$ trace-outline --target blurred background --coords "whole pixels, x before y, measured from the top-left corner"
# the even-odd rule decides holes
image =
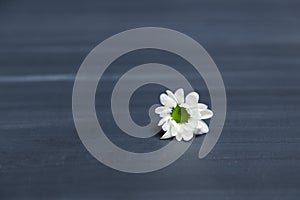
[[[298,199],[300,194],[300,139],[299,132],[300,106],[300,2],[296,0],[223,0],[122,1],[77,1],[0,0],[0,199],[185,199]],[[199,160],[197,156],[203,137],[197,137],[187,152],[173,164],[161,170],[145,174],[126,174],[106,167],[91,156],[81,142],[76,132],[72,116],[71,103],[72,89],[76,73],[85,56],[98,44],[110,36],[129,29],[149,26],[169,28],[185,33],[203,45],[216,63],[223,77],[228,99],[228,109],[226,122],[222,135],[214,149],[205,159]],[[113,86],[124,70],[141,63],[156,62],[170,65],[181,71],[192,83],[196,91],[200,92],[201,102],[209,104],[210,100],[206,87],[201,77],[195,77],[192,70],[184,60],[166,52],[151,50],[145,50],[130,53],[118,59],[104,75],[104,82],[98,89],[96,97],[98,118],[102,120],[111,140],[123,148],[136,152],[146,152],[164,146],[167,142],[154,137],[147,139],[133,139],[120,131],[116,126],[109,112],[109,99]],[[132,118],[139,124],[147,124],[146,107],[158,101],[157,95],[165,88],[154,85],[148,85],[139,89],[132,98]]]

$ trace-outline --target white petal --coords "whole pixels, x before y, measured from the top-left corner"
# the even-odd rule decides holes
[[[202,133],[200,129],[196,129],[198,130],[195,130],[194,134],[196,135],[200,135],[204,134],[203,131]]]
[[[186,103],[182,103],[180,106],[184,108],[192,108],[192,106],[190,106],[190,105]]]
[[[207,125],[204,121],[200,120],[199,122],[198,120],[198,127],[202,133],[206,133],[209,132],[209,129]]]
[[[195,129],[197,128],[198,122],[197,120],[191,119],[187,122],[189,123],[186,123],[187,126],[194,130]]]
[[[184,132],[182,135],[184,141],[188,141],[192,139],[193,137],[193,132],[192,131],[190,132]]]
[[[159,121],[158,126],[160,126],[164,123],[169,119],[170,119],[170,118],[169,114],[168,116],[164,117]]]
[[[164,121],[165,118],[162,118],[158,123],[157,125],[160,126],[164,124],[165,123],[165,119]]]
[[[176,122],[174,120],[170,120],[170,122],[171,126],[172,126],[177,130],[181,129],[180,128],[180,125]]]
[[[176,106],[177,104],[174,100],[165,94],[161,94],[160,96],[160,100],[161,104],[166,106],[167,107],[172,108]]]
[[[207,109],[205,110],[204,110],[200,112],[201,116],[201,119],[208,119],[212,117],[213,116],[213,112],[211,110]]]
[[[208,107],[208,106],[202,103],[198,103],[197,106],[197,107],[200,111],[203,110],[207,109]]]
[[[192,131],[196,128],[190,126],[186,123],[184,124],[182,124],[181,127],[180,132],[188,131]]]
[[[170,131],[168,131],[159,139],[167,139],[172,137],[172,134],[171,136]]]
[[[184,101],[184,92],[182,88],[180,89],[178,89],[175,93],[175,95],[179,104],[182,104]]]
[[[178,131],[175,127],[171,127],[170,130],[172,136],[176,136],[178,132]]]
[[[155,113],[157,114],[170,113],[171,111],[171,109],[164,106],[160,106],[160,107],[155,108]]]
[[[190,113],[190,117],[196,119],[201,119],[201,115],[199,109],[195,108],[189,108],[188,110],[187,108],[189,115]]]
[[[200,123],[204,121],[200,120],[199,120],[197,125],[197,129],[200,130],[202,126],[202,123]]]
[[[179,141],[183,140],[182,139],[182,135],[181,134],[177,134],[176,136],[176,140]]]
[[[162,118],[163,118],[171,115],[169,114],[171,113],[162,113],[158,115]]]
[[[201,103],[195,104],[192,105],[187,103],[184,103],[180,105],[183,107],[189,109],[197,109],[200,113],[200,111],[205,110],[207,109],[207,105]]]
[[[166,92],[170,98],[171,98],[177,103],[178,102],[176,96],[173,94],[174,93],[169,90],[166,91]]]
[[[163,130],[166,131],[170,129],[170,127],[169,123],[164,123],[162,127]]]
[[[186,97],[186,103],[191,106],[196,106],[198,103],[199,97],[198,93],[194,92],[189,93]]]

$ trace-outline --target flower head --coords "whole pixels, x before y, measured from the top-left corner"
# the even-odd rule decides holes
[[[165,139],[175,137],[178,142],[182,140],[187,141],[192,140],[194,133],[195,135],[207,133],[209,129],[207,125],[202,119],[208,119],[212,117],[213,113],[206,105],[202,103],[198,103],[199,97],[198,93],[194,92],[189,93],[184,99],[184,93],[183,89],[179,89],[174,93],[167,89],[166,93],[160,94],[160,101],[162,106],[156,108],[155,113],[159,114],[161,118],[157,126],[161,126],[165,133],[160,139]]]

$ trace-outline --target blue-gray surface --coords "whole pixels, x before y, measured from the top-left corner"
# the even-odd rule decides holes
[[[0,199],[199,199],[299,199],[300,191],[300,138],[299,133],[300,105],[300,2],[296,0],[254,0],[242,1],[236,0],[174,1],[58,1],[12,1],[0,1],[0,162]],[[74,77],[83,59],[92,48],[108,37],[126,29],[147,26],[155,26],[175,29],[192,37],[201,43],[215,60],[223,77],[228,97],[228,112],[224,130],[219,141],[213,150],[205,159],[200,160],[196,157],[203,137],[198,137],[188,151],[177,161],[168,167],[158,171],[146,174],[127,174],[113,170],[103,165],[91,156],[80,141],[74,126],[71,109],[71,96]],[[145,62],[154,61],[183,68],[184,62],[165,52],[148,50],[125,56],[115,63],[116,67],[106,73],[103,87],[100,87],[96,97],[98,117],[103,119],[113,141],[124,148],[128,148],[134,151],[146,151],[164,146],[166,142],[155,138],[135,140],[121,133],[115,126],[107,109],[112,85],[118,75],[116,68]],[[147,123],[145,106],[155,102],[155,96],[162,88],[149,85],[138,90],[133,99],[132,114],[137,123]],[[193,76],[191,72],[183,70],[191,79],[197,91],[201,92],[201,100],[209,104],[209,96],[201,79]]]

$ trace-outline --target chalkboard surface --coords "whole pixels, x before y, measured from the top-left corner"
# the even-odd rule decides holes
[[[298,199],[300,194],[300,138],[299,134],[300,104],[300,2],[296,0],[254,0],[240,1],[236,0],[164,1],[70,1],[39,1],[35,0],[23,1],[0,1],[0,199],[143,199]],[[107,167],[92,157],[80,141],[75,128],[72,116],[72,90],[75,76],[84,58],[95,46],[108,37],[128,29],[147,26],[163,27],[172,29],[185,33],[203,45],[215,61],[222,75],[226,89],[228,101],[228,110],[225,126],[220,139],[213,150],[206,158],[199,160],[197,156],[203,137],[197,137],[187,152],[178,160],[171,165],[161,170],[145,174],[129,174],[120,172]],[[98,118],[104,118],[105,129],[109,130],[111,140],[120,146],[137,152],[157,149],[165,145],[168,141],[161,141],[158,137],[137,140],[120,133],[107,110],[113,82],[121,75],[117,69],[123,66],[133,66],[138,63],[159,62],[182,69],[191,80],[205,103],[210,104],[209,94],[201,77],[194,77],[193,72],[185,69],[186,63],[175,56],[165,52],[146,50],[139,52],[135,52],[120,59],[104,77],[106,81],[98,88],[96,98]],[[164,89],[153,84],[139,89],[132,99],[132,118],[139,124],[147,123],[146,107],[156,101],[158,93]]]

